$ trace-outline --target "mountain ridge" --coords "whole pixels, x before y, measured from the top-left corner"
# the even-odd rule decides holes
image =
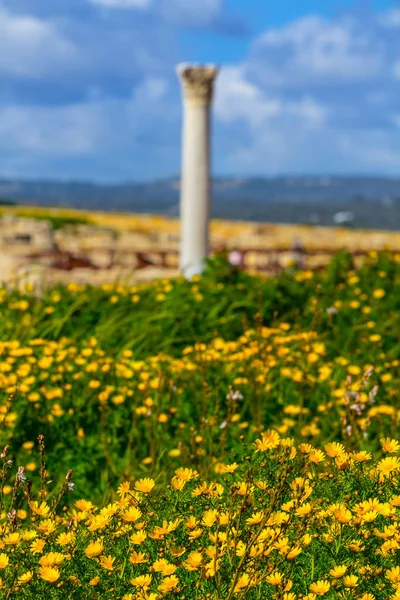
[[[358,227],[373,227],[395,229],[400,228],[400,177],[333,175],[283,175],[271,177],[253,176],[213,177],[212,182],[212,213],[214,217],[245,220],[280,222],[306,222],[325,225],[333,224],[334,215],[339,212],[353,213],[352,224]],[[0,199],[31,205],[78,208],[89,210],[121,212],[144,212],[178,216],[179,208],[180,178],[176,176],[144,182],[99,183],[92,181],[45,179],[24,179],[0,177]]]

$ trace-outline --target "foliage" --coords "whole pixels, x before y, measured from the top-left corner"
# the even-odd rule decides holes
[[[322,595],[328,600],[396,600],[400,599],[399,537],[399,417],[398,375],[400,362],[400,257],[373,253],[357,272],[346,254],[338,255],[323,274],[292,269],[273,280],[250,275],[231,267],[222,255],[209,262],[204,275],[191,280],[163,280],[144,286],[61,286],[40,290],[1,290],[0,373],[1,468],[0,473],[0,597],[142,600],[175,598],[314,600]]]

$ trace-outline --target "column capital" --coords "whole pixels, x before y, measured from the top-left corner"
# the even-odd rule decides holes
[[[219,70],[216,65],[200,65],[194,64],[182,63],[177,66],[177,73],[182,83],[184,99],[187,102],[191,104],[204,104],[208,105],[212,102],[213,88],[213,84]]]

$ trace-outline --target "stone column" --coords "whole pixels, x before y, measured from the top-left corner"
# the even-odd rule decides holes
[[[183,97],[182,169],[181,174],[181,191],[180,208],[181,230],[180,253],[180,270],[188,278],[201,273],[204,267],[204,263],[209,251],[210,185],[210,109],[212,104],[213,84],[218,71],[218,67],[211,65],[196,65],[180,64],[177,69],[178,74],[182,83]]]

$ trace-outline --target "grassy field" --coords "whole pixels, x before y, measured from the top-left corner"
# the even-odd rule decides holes
[[[187,281],[181,278],[132,287],[60,285],[34,294],[33,289],[0,291],[1,482],[0,598],[26,598],[150,600],[179,598],[188,600],[219,599],[334,600],[400,600],[400,513],[399,476],[400,256],[373,252],[357,272],[348,253],[338,254],[323,273],[291,269],[272,279],[239,272],[220,255],[210,261],[203,276]]]

